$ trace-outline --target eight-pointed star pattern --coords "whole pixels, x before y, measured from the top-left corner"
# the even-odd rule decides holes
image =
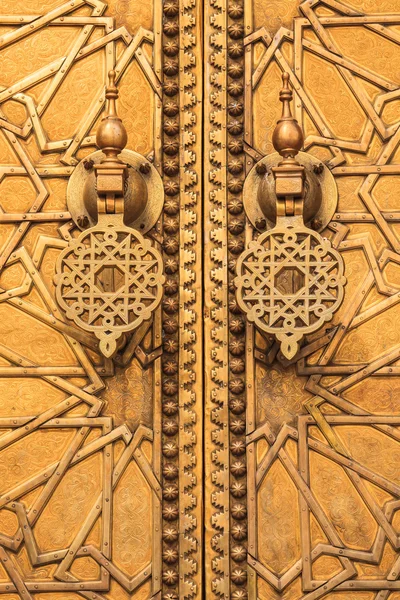
[[[141,234],[121,225],[104,227],[97,226],[81,233],[60,255],[57,262],[57,274],[55,278],[57,299],[69,319],[74,320],[78,326],[87,331],[93,331],[100,340],[100,347],[109,356],[116,350],[116,341],[122,333],[131,331],[150,318],[154,310],[161,301],[164,278],[162,274],[162,257]]]

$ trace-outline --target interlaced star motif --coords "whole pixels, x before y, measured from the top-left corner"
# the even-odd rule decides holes
[[[85,231],[62,252],[57,262],[57,274],[55,279],[57,299],[69,319],[74,320],[77,325],[88,331],[93,331],[100,340],[100,349],[106,356],[110,356],[115,352],[117,339],[124,333],[132,330],[148,319],[161,300],[164,277],[162,273],[162,260],[160,255],[151,245],[150,241],[143,238],[138,232],[121,226],[95,227]]]
[[[345,281],[343,261],[340,256],[332,247],[329,241],[307,228],[276,228],[261,235],[258,240],[250,243],[249,249],[242,253],[238,261],[236,283],[238,303],[250,321],[254,322],[260,329],[276,336],[281,343],[281,351],[287,358],[292,358],[297,351],[299,342],[304,335],[315,331],[326,321],[330,320],[342,301]]]

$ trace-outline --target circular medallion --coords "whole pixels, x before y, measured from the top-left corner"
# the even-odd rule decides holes
[[[94,332],[100,341],[100,349],[105,356],[110,357],[116,352],[116,341],[124,332],[128,332],[136,328],[145,320],[149,319],[161,300],[164,280],[161,254],[151,246],[151,242],[143,238],[138,232],[119,224],[110,224],[102,227],[94,227],[83,232],[62,251],[57,262],[55,280],[57,301],[68,317],[84,330]]]
[[[281,343],[281,351],[288,358],[292,358],[298,350],[298,342],[303,336],[319,329],[325,321],[329,321],[342,302],[345,282],[343,260],[339,253],[333,249],[329,241],[306,227],[276,227],[259,236],[258,240],[250,243],[249,248],[242,253],[238,260],[236,281],[238,305],[246,314],[248,319],[263,331],[275,335]]]

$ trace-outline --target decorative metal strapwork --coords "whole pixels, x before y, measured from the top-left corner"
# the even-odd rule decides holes
[[[249,248],[242,253],[238,261],[236,282],[238,303],[249,319],[260,329],[275,336],[281,343],[281,353],[290,360],[297,353],[300,341],[304,335],[314,332],[331,319],[342,302],[345,282],[343,261],[339,253],[333,249],[329,240],[304,225],[305,168],[297,161],[296,157],[303,144],[303,132],[291,113],[290,103],[293,95],[289,83],[289,75],[284,73],[280,99],[283,104],[282,117],[278,122],[273,135],[273,145],[282,158],[278,165],[271,168],[275,183],[276,205],[276,225],[249,244]]]
[[[123,334],[135,329],[145,320],[149,319],[161,300],[164,277],[162,273],[162,259],[160,253],[137,231],[124,225],[124,195],[129,167],[118,157],[127,144],[126,130],[116,111],[117,89],[115,85],[115,71],[110,71],[106,97],[107,101],[106,112],[97,131],[96,144],[105,155],[100,162],[94,165],[96,179],[98,224],[85,230],[71,242],[58,258],[55,278],[57,299],[67,316],[84,330],[94,332],[100,341],[100,350],[107,357],[113,356],[117,349],[117,342]]]

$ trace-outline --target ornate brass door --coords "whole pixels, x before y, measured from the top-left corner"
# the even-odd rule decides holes
[[[399,407],[400,207],[400,2],[387,0],[1,0],[0,17],[0,600],[224,599],[235,600],[398,600],[400,596],[400,536]]]
[[[206,594],[207,598],[314,599],[394,600],[399,597],[398,471],[396,458],[399,448],[398,360],[400,347],[398,321],[399,282],[398,178],[399,110],[399,3],[390,1],[338,0],[274,1],[236,0],[205,3],[206,72],[205,151],[210,176],[205,180],[205,273],[211,273],[210,283],[204,287],[209,318],[205,321],[206,393]],[[271,167],[277,164],[271,137],[282,110],[278,99],[282,72],[289,74],[289,86],[294,92],[293,110],[305,137],[300,163],[318,178],[333,175],[338,192],[337,206],[322,235],[329,238],[344,260],[346,282],[343,302],[331,321],[304,340],[295,356],[284,356],[280,339],[265,332],[267,312],[275,301],[276,311],[298,319],[309,310],[300,296],[312,295],[305,282],[298,282],[299,292],[288,296],[289,276],[280,281],[278,271],[271,288],[271,254],[266,245],[271,226],[269,214]],[[280,239],[275,245],[287,262],[294,257]],[[332,202],[321,178],[322,206]],[[316,218],[310,227],[320,231],[324,219]],[[306,155],[317,158],[323,165],[313,167]],[[240,312],[243,307],[248,311],[248,320]]]
[[[1,3],[1,238],[1,452],[1,554],[0,594],[6,598],[97,599],[193,598],[201,594],[202,469],[201,200],[201,93],[200,4],[155,1],[49,0],[5,1]]]

